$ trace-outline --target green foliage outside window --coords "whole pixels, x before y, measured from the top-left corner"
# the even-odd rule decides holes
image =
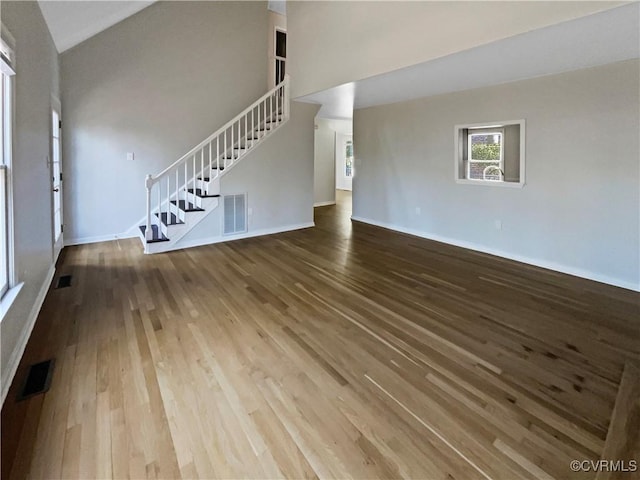
[[[500,143],[488,144],[484,143],[472,144],[472,151],[471,158],[474,160],[500,160]]]

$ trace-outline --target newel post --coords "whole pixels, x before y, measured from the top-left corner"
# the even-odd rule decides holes
[[[284,103],[283,107],[284,119],[288,119],[290,112],[290,77],[287,73],[284,80],[285,83],[284,88]]]
[[[145,238],[148,242],[153,239],[153,233],[151,227],[151,189],[153,185],[152,175],[148,174],[145,179],[146,195],[146,223]]]

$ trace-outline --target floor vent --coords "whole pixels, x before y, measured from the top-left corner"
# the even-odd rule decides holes
[[[58,282],[56,288],[55,286],[56,289],[70,287],[71,285],[71,280],[72,276],[70,275],[63,275],[58,278]]]
[[[227,235],[232,234],[243,233],[247,231],[247,219],[246,194],[238,194],[236,195],[228,195],[224,196],[224,221],[223,234]]]
[[[49,390],[55,361],[51,359],[32,365],[30,368],[23,388],[17,400],[23,400],[32,396],[40,394]]]

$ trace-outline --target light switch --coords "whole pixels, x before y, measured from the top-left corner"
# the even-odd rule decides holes
[[[133,161],[134,159],[134,153],[132,152],[128,152],[127,155],[127,161]]]

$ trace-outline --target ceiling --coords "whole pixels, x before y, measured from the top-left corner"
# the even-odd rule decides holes
[[[69,1],[63,0],[38,0],[43,15],[53,38],[57,51],[61,53],[71,48],[152,4],[158,0],[73,0]],[[268,0],[268,8],[273,11],[282,15],[286,15],[286,0]]]
[[[318,116],[322,118],[351,118],[354,109],[403,101],[429,96],[465,90],[591,67],[640,57],[640,3],[632,3],[624,6],[525,33],[419,64],[332,88],[296,99],[305,102],[322,104]]]
[[[38,0],[39,5],[59,53],[63,52],[143,9],[155,2],[155,0],[147,0],[123,1],[119,0],[99,1],[76,1]]]

